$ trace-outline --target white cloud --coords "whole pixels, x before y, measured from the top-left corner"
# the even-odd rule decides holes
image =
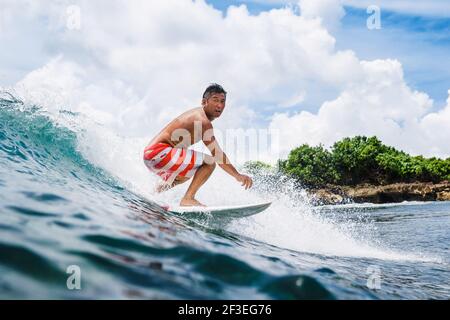
[[[223,18],[222,13],[201,1],[174,0],[158,2],[136,1],[131,2],[113,1],[106,6],[104,2],[78,1],[61,1],[51,7],[47,14],[42,5],[33,9],[39,15],[31,23],[39,25],[39,21],[51,21],[46,34],[36,35],[60,57],[27,77],[20,85],[26,84],[29,91],[38,92],[40,87],[48,93],[53,82],[54,93],[74,92],[73,97],[67,97],[67,105],[76,111],[93,108],[119,116],[115,124],[118,129],[140,135],[148,134],[148,124],[153,123],[153,127],[159,127],[186,108],[199,104],[202,91],[209,82],[219,82],[230,92],[228,109],[224,116],[223,122],[236,127],[247,125],[255,118],[255,111],[247,110],[247,106],[269,101],[278,104],[274,97],[294,96],[313,79],[326,85],[339,87],[355,75],[342,73],[342,69],[358,63],[352,52],[334,52],[334,40],[318,20],[301,17],[288,8],[263,13],[256,17],[250,15],[245,6],[230,7]],[[74,4],[80,6],[82,22],[80,31],[66,29],[66,8]],[[15,15],[22,9],[14,2]],[[33,34],[22,34],[21,38],[30,38]],[[13,32],[13,26],[6,31]]]
[[[313,95],[331,88],[339,93],[336,98],[325,102],[317,113],[277,113],[273,118],[269,128],[280,128],[284,151],[303,142],[329,144],[344,136],[359,134],[376,134],[387,143],[418,153],[445,155],[450,154],[450,148],[442,137],[432,136],[431,123],[445,127],[448,113],[428,114],[433,104],[427,95],[410,89],[405,82],[400,62],[392,60],[360,61],[352,51],[336,51],[335,40],[324,26],[323,21],[337,22],[342,14],[340,5],[321,2],[301,1],[304,15],[300,16],[291,8],[272,10],[252,17],[245,6],[230,7],[225,15],[202,1],[172,0],[153,2],[141,0],[131,1],[60,1],[50,6],[33,2],[32,9],[25,10],[29,2],[7,1],[7,6],[13,15],[28,11],[27,19],[20,22],[40,27],[38,34],[17,31],[13,22],[8,23],[4,36],[14,35],[21,39],[36,38],[46,50],[44,56],[52,55],[48,63],[32,70],[16,87],[24,95],[49,108],[65,108],[82,112],[112,128],[120,134],[150,138],[175,116],[190,107],[199,105],[202,92],[209,82],[220,82],[229,92],[228,107],[223,117],[217,123],[220,128],[257,127],[262,124],[254,122],[264,117],[260,104],[280,106],[279,112],[294,112]],[[82,22],[80,31],[66,29],[66,8],[74,4],[80,6]],[[27,55],[23,52],[17,56],[26,63]]]
[[[378,136],[384,142],[414,154],[435,155],[445,157],[450,156],[450,147],[447,142],[447,138],[450,134],[450,110],[449,106],[437,113],[430,113],[433,102],[426,94],[411,90],[404,81],[401,65],[397,60],[377,60],[375,61],[361,61],[361,67],[364,73],[363,81],[349,83],[347,88],[334,100],[325,102],[316,114],[301,112],[291,116],[285,113],[276,114],[273,118],[270,127],[281,131],[281,139],[284,143],[282,152],[285,156],[289,150],[303,143],[308,143],[314,145],[322,143],[329,147],[336,141],[344,137],[357,135]]]
[[[306,18],[320,18],[323,24],[328,30],[337,28],[340,24],[340,19],[346,14],[342,6],[342,0],[300,0],[299,4],[302,16]]]
[[[441,110],[437,112],[427,114],[422,120],[419,125],[420,131],[423,134],[425,142],[428,147],[428,155],[435,156],[450,157],[449,145],[448,141],[450,136],[450,89],[448,93],[447,105]]]
[[[300,92],[292,96],[288,99],[282,102],[281,102],[279,106],[282,108],[291,108],[296,106],[302,103],[305,99],[306,94],[305,91]]]

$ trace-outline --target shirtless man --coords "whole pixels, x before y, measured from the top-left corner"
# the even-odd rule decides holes
[[[213,130],[212,121],[221,116],[225,107],[226,97],[226,91],[219,85],[212,83],[203,94],[202,107],[192,109],[182,114],[169,123],[161,132],[156,135],[145,149],[144,154],[144,162],[150,170],[162,178],[163,182],[158,185],[156,191],[162,192],[187,181],[193,176],[192,182],[180,202],[180,206],[205,206],[194,198],[199,189],[207,180],[215,169],[216,163],[226,172],[233,177],[247,189],[251,187],[253,183],[251,177],[239,173],[231,163],[216,141]],[[187,149],[191,145],[201,140],[208,148],[213,156]]]

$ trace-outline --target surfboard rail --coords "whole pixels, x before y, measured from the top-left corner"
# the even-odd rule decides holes
[[[267,209],[271,204],[271,202],[265,202],[263,203],[258,203],[242,205],[222,206],[209,206],[205,207],[193,206],[189,207],[177,206],[169,206],[167,210],[172,213],[184,215],[185,214],[209,214],[216,217],[220,217],[241,218],[250,216],[261,212]]]

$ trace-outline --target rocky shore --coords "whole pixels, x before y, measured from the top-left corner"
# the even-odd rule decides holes
[[[332,204],[339,204],[352,202],[357,203],[375,203],[379,204],[386,203],[393,203],[407,201],[450,201],[450,182],[445,181],[438,183],[423,183],[419,182],[411,183],[399,183],[384,185],[372,185],[366,184],[354,186],[329,186],[325,188],[315,189],[308,190],[313,203],[317,205]]]

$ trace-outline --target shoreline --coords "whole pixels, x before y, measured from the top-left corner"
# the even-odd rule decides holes
[[[351,203],[372,203],[377,204],[398,203],[406,201],[450,201],[450,182],[445,181],[438,183],[426,182],[396,183],[383,185],[363,184],[352,186],[346,186],[330,185],[325,187],[308,189],[307,192],[311,198],[311,202],[315,205],[331,205]]]

